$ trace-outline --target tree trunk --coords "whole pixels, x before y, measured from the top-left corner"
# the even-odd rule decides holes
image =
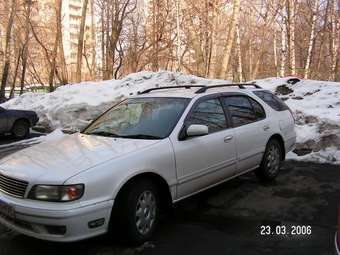
[[[262,17],[264,21],[260,47],[259,50],[259,52],[257,60],[255,64],[254,70],[252,74],[252,79],[256,79],[259,70],[260,62],[261,62],[265,47],[266,41],[267,36],[268,38],[268,33],[270,28],[274,22],[276,18],[277,13],[279,10],[279,8],[276,8],[275,13],[269,15],[271,7],[269,3],[264,14],[261,14],[261,12],[259,9],[258,12]]]
[[[274,58],[274,64],[277,78],[279,75],[278,65],[277,56],[277,32],[275,29],[274,34],[273,48]]]
[[[218,38],[217,30],[218,24],[219,4],[219,0],[215,0],[215,2],[213,6],[212,28],[211,31],[211,50],[209,67],[208,76],[210,78],[216,78],[216,74],[217,70],[216,71],[217,65],[217,54],[218,56],[217,47]]]
[[[289,23],[289,48],[290,64],[291,75],[296,75],[296,62],[295,43],[295,0],[288,0],[288,9],[289,17],[288,15]]]
[[[16,80],[18,75],[18,73],[20,62],[20,58],[22,57],[20,52],[19,51],[18,55],[13,78],[13,82],[12,84],[10,93],[9,98],[10,99],[14,98],[16,84]],[[21,80],[24,80],[24,76],[23,77],[22,75]],[[24,93],[23,92],[22,88],[20,94]]]
[[[339,29],[337,29],[337,16],[338,18],[337,11],[337,1],[335,0],[331,0],[331,50],[331,57],[332,63],[331,68],[331,72],[329,80],[334,81],[336,81],[337,66],[338,66],[337,62],[339,51],[339,42],[338,42],[340,34],[339,33]]]
[[[86,12],[88,1],[89,0],[83,0],[82,13],[81,20],[80,29],[78,37],[78,41],[77,58],[77,63],[76,78],[76,82],[79,83],[81,82],[82,68],[83,51],[84,39],[84,35],[86,16]]]
[[[62,85],[64,85],[68,84],[68,78],[67,67],[66,63],[64,50],[63,43],[62,24],[62,0],[56,0],[56,8],[57,28],[57,36],[59,53],[60,61],[60,75],[61,79],[60,81]]]
[[[111,22],[107,31],[108,32],[108,36],[106,44],[107,44],[107,50],[106,54],[107,58],[106,63],[106,79],[112,79],[114,72],[115,56],[117,44],[123,27],[123,23],[127,15],[134,11],[136,9],[136,5],[132,6],[131,7],[130,0],[124,0],[126,1],[118,0],[112,0],[115,2],[111,6],[111,11],[107,17]]]
[[[286,56],[286,36],[287,32],[286,28],[287,24],[286,0],[283,0],[282,5],[281,13],[282,19],[281,26],[281,46],[280,59],[281,59],[280,64],[281,66],[280,71],[280,75],[282,78],[285,74]]]
[[[240,0],[234,0],[234,5],[232,19],[231,23],[229,26],[229,30],[227,42],[223,56],[221,68],[220,72],[218,76],[219,79],[225,79],[226,77],[229,60],[232,46],[234,41],[235,33],[236,28],[237,18],[239,14],[240,6]]]
[[[6,30],[5,48],[4,57],[4,66],[2,76],[0,94],[0,103],[2,103],[6,101],[5,91],[7,83],[8,75],[9,75],[10,59],[10,45],[12,30],[13,25],[14,21],[14,16],[16,12],[16,0],[12,0],[11,3],[11,8],[10,15]]]
[[[185,20],[188,25],[189,34],[190,40],[192,44],[194,49],[197,66],[197,76],[201,77],[205,77],[206,69],[205,64],[203,51],[202,50],[198,39],[196,33],[192,18],[191,18],[189,9],[186,0],[181,0],[181,5]]]
[[[236,49],[238,60],[238,70],[237,68],[238,78],[239,82],[243,82],[243,76],[242,63],[241,48],[240,43],[239,26],[238,22],[237,21],[236,32],[236,37],[237,51]],[[238,19],[239,21],[239,18]]]
[[[318,0],[315,0],[312,17],[311,27],[311,31],[308,48],[306,62],[304,76],[305,80],[306,79],[309,77],[310,67],[312,55],[312,51],[315,38],[315,28],[316,18],[318,7]]]
[[[180,72],[182,71],[181,54],[181,50],[180,29],[180,14],[179,9],[180,11],[180,6],[179,1],[181,0],[176,0],[176,20],[177,38],[177,71]]]
[[[20,95],[24,93],[25,78],[27,66],[28,54],[29,37],[30,31],[30,27],[29,23],[30,23],[31,4],[31,0],[28,0],[26,5],[25,5],[27,9],[25,11],[26,18],[25,21],[25,40],[23,48],[22,59],[22,68],[20,86]]]

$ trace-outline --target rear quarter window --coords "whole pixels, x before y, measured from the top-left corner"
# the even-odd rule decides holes
[[[254,94],[261,99],[268,105],[273,109],[276,111],[282,111],[289,110],[289,107],[279,98],[271,92],[269,91],[253,91]]]

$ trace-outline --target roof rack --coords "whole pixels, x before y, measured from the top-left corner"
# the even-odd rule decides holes
[[[241,89],[246,89],[246,86],[253,86],[255,88],[261,89],[263,88],[258,85],[253,83],[233,83],[229,84],[223,84],[213,85],[205,86],[201,88],[195,92],[197,94],[206,92],[208,89],[222,87],[228,87],[237,86]]]
[[[241,89],[246,89],[246,86],[252,86],[259,89],[263,88],[258,85],[253,83],[230,83],[232,84],[228,84],[208,85],[189,85],[173,86],[169,86],[152,88],[145,90],[141,92],[138,92],[138,94],[145,94],[151,92],[151,91],[169,89],[174,89],[183,88],[188,89],[195,88],[199,88],[195,93],[197,94],[206,92],[208,89],[222,87],[229,87],[236,86],[240,88]]]
[[[138,93],[139,94],[145,94],[155,90],[171,89],[186,88],[184,89],[197,88],[202,88],[206,86],[204,85],[182,85],[180,86],[169,86],[163,87],[151,88]]]

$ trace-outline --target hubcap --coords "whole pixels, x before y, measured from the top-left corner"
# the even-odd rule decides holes
[[[20,125],[17,129],[18,136],[19,135],[23,135],[25,133],[25,129],[21,126]]]
[[[154,195],[151,191],[147,190],[140,197],[137,204],[135,217],[137,230],[141,234],[146,234],[149,232],[153,225],[155,217],[156,209],[156,203]]]
[[[22,126],[20,125],[16,127],[15,132],[18,137],[22,137],[26,135],[26,130],[24,126]]]
[[[271,146],[268,152],[267,159],[267,170],[268,168],[269,173],[274,174],[278,169],[280,161],[279,149],[275,146]]]

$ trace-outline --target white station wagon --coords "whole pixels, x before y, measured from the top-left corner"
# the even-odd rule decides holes
[[[69,242],[101,235],[109,231],[130,245],[140,245],[149,239],[155,230],[160,213],[171,210],[174,203],[252,170],[261,180],[271,180],[277,177],[281,164],[287,152],[293,149],[296,137],[292,113],[285,103],[272,93],[254,84],[229,84],[225,85],[161,87],[147,90],[114,106],[98,118],[82,132],[62,137],[27,148],[10,155],[0,161],[0,222],[10,228],[26,235],[45,240]]]

